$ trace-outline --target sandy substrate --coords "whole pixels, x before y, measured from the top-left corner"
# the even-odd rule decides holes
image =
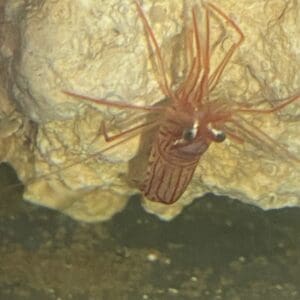
[[[10,168],[0,166],[0,237],[0,299],[12,300],[63,300],[74,299],[79,300],[154,299],[159,300],[180,299],[191,300],[195,299],[224,300],[242,299],[253,300],[264,299],[297,300],[300,296],[300,212],[299,208],[264,211],[258,208],[222,197],[207,196],[192,204],[177,218],[169,222],[164,222],[153,216],[146,213],[140,206],[137,198],[131,198],[126,209],[109,221],[96,224],[88,224],[76,221],[61,213],[22,201],[22,192],[20,188],[5,194],[3,186],[17,181]]]

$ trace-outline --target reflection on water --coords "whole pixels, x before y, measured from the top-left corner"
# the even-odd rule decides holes
[[[22,188],[9,189],[4,188],[17,180],[13,171],[5,165],[0,166],[0,189],[1,195],[0,208],[0,299],[159,299],[300,299],[300,208],[290,208],[267,211],[226,198],[208,195],[187,208],[181,215],[171,222],[164,222],[155,217],[144,212],[139,203],[139,196],[133,197],[124,211],[106,223],[90,224],[77,222],[57,212],[21,201]]]

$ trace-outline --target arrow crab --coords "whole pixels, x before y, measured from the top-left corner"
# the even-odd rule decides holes
[[[269,136],[261,129],[248,122],[243,116],[248,114],[270,114],[278,111],[300,98],[299,94],[283,99],[276,105],[271,108],[261,109],[249,106],[236,105],[225,101],[212,95],[229,61],[245,39],[244,34],[234,20],[214,4],[207,2],[203,3],[203,25],[198,23],[198,6],[193,6],[190,25],[186,33],[186,53],[189,64],[185,77],[179,86],[175,89],[171,86],[158,42],[139,1],[135,1],[139,16],[143,24],[149,48],[153,55],[153,63],[157,73],[159,86],[166,98],[165,104],[153,106],[141,106],[123,102],[118,102],[95,98],[68,91],[63,92],[67,95],[92,102],[97,104],[119,108],[153,113],[157,115],[154,121],[144,123],[124,131],[114,136],[109,136],[104,121],[102,125],[102,133],[106,142],[119,141],[106,149],[110,149],[145,131],[155,128],[156,132],[152,144],[145,177],[139,187],[144,196],[150,200],[167,204],[171,204],[178,200],[190,182],[201,157],[208,149],[211,143],[221,143],[227,138],[238,143],[253,142],[262,144],[273,153],[282,157],[298,161],[287,149]],[[217,66],[211,68],[211,57],[215,48],[221,41],[211,45],[211,20],[212,16],[222,22],[227,24],[235,33],[237,37],[220,61]]]

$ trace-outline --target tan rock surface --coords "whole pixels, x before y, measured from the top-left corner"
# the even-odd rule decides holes
[[[128,161],[136,155],[139,144],[138,137],[99,155],[94,154],[108,146],[99,134],[101,119],[109,121],[110,135],[135,124],[140,113],[92,105],[85,101],[66,96],[62,89],[113,100],[125,100],[137,104],[154,104],[163,98],[152,69],[143,29],[133,1],[112,1],[49,0],[45,1],[6,1],[3,18],[10,30],[1,30],[2,41],[0,56],[3,67],[1,71],[1,115],[1,160],[10,161],[15,167],[21,179],[28,183],[25,199],[60,210],[78,219],[88,221],[106,220],[124,207],[129,196],[137,191],[128,184]],[[213,2],[225,11],[238,23],[245,35],[246,40],[228,65],[216,92],[225,100],[255,104],[256,99],[266,98],[271,100],[260,107],[268,107],[277,100],[300,92],[300,43],[300,7],[297,3],[278,0],[268,1],[230,1],[220,0]],[[236,145],[228,139],[225,143],[212,146],[203,157],[191,184],[181,199],[172,206],[143,201],[145,208],[167,220],[179,214],[184,206],[192,202],[194,198],[209,192],[232,197],[267,209],[288,206],[298,206],[300,202],[300,165],[292,164],[251,145]],[[182,16],[189,12],[188,3],[181,4],[166,0],[154,2],[144,1],[144,9],[162,48],[166,61],[174,80],[178,80],[182,67],[178,45],[182,40]],[[257,116],[251,121],[299,157],[300,146],[299,102],[291,105],[278,114]],[[22,114],[15,112],[15,105]],[[141,164],[146,161],[136,159]],[[215,24],[216,31],[220,28]]]

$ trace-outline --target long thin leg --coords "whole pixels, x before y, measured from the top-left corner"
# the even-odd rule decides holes
[[[205,47],[204,68],[204,73],[203,80],[204,84],[203,85],[204,87],[204,91],[202,97],[205,96],[207,97],[207,100],[209,100],[208,79],[209,79],[210,67],[210,13],[208,9],[206,9],[206,38]]]
[[[154,34],[148,21],[138,0],[135,0],[135,1],[139,15],[141,18],[143,22],[146,33],[147,32],[149,39],[149,43],[152,50],[156,55],[156,63],[159,74],[159,75],[162,79],[162,83],[159,82],[161,88],[164,94],[174,100],[176,99],[176,95],[173,92],[168,81],[164,64],[162,57],[161,52]]]
[[[107,147],[90,155],[89,156],[75,162],[67,165],[63,167],[63,170],[69,169],[79,164],[84,163],[102,155],[103,153],[108,151],[130,140],[136,136],[141,132],[138,131],[133,134],[123,139],[118,142]],[[60,169],[43,175],[38,177],[39,178],[32,178],[27,181],[26,184],[29,184],[34,182],[38,179],[48,178],[49,176],[57,174],[61,172],[62,170]],[[153,121],[153,127],[157,125]],[[151,129],[151,127],[150,125],[147,129],[147,130]]]
[[[266,114],[275,112],[280,110],[291,103],[297,100],[300,100],[300,95],[296,95],[280,100],[283,102],[278,105],[277,105],[270,109],[242,109],[244,108],[233,110],[233,112],[252,113],[259,113]]]
[[[129,103],[125,103],[117,101],[112,102],[108,100],[104,99],[99,99],[88,96],[77,94],[67,91],[63,91],[63,93],[64,93],[73,97],[74,97],[86,100],[93,102],[97,104],[111,106],[122,109],[126,108],[129,109],[133,109],[154,112],[161,112],[166,109],[165,108],[164,106],[139,106]],[[122,137],[123,136],[133,132],[144,128],[151,127],[155,126],[158,123],[154,121],[152,122],[148,122],[134,127],[129,129],[110,137],[108,135],[107,130],[105,125],[105,121],[102,121],[100,130],[103,135],[106,142],[109,142],[114,141]]]
[[[140,125],[134,127],[122,132],[112,136],[108,136],[107,127],[106,129],[105,121],[102,121],[101,124],[101,132],[103,135],[106,142],[111,142],[116,140],[123,136],[138,130],[149,127],[153,127],[157,125],[159,123],[156,121],[144,123]]]
[[[206,28],[205,37],[205,41],[203,57],[203,66],[204,70],[203,71],[203,75],[201,80],[195,98],[199,106],[203,101],[204,97],[206,97],[205,101],[209,101],[208,84],[210,69],[210,17],[208,8],[205,5],[205,30]]]
[[[225,130],[227,136],[236,142],[240,144],[243,144],[245,142],[244,139],[235,133],[233,133],[231,129],[226,126],[224,126],[224,130]]]
[[[184,82],[182,86],[183,87],[182,98],[185,99],[189,99],[190,96],[194,90],[196,86],[199,79],[201,70],[202,62],[201,63],[202,57],[202,53],[201,46],[199,29],[198,29],[196,17],[195,8],[194,7],[192,11],[193,21],[193,32],[192,43],[188,45],[193,57],[193,63],[191,67],[190,71]],[[193,40],[195,41],[196,55],[196,57],[194,57],[193,50]]]
[[[193,80],[193,76],[195,71],[194,72],[196,65],[196,59],[194,58],[191,65],[190,70],[187,75],[185,79],[180,85],[180,87],[176,90],[176,94],[182,99],[188,98],[187,97],[187,91],[190,91],[191,89],[188,84]]]
[[[267,147],[276,154],[282,157],[287,157],[293,160],[294,161],[300,162],[300,160],[291,153],[290,153],[288,149],[280,144],[259,128],[257,127],[245,120],[242,120],[246,123],[245,125],[250,127],[252,130],[248,129],[240,122],[232,118],[231,122],[237,126],[241,131],[247,134],[247,135],[266,147]]]
[[[214,89],[218,82],[228,62],[234,53],[239,47],[243,41],[244,39],[244,35],[241,30],[235,22],[231,19],[221,10],[213,4],[209,3],[205,4],[213,11],[225,19],[233,28],[238,33],[240,37],[237,43],[234,43],[230,48],[225,56],[221,62],[216,68],[214,72],[212,74],[209,79],[209,90],[210,92]]]
[[[177,96],[182,99],[185,99],[188,91],[190,90],[189,86],[191,86],[191,82],[195,81],[194,80],[195,69],[197,69],[198,61],[197,57],[194,56],[194,31],[192,27],[188,26],[186,26],[185,33],[185,38],[186,56],[186,60],[189,70],[186,74],[185,78],[180,85],[180,87],[176,90],[176,94],[180,96]]]
[[[69,91],[65,91],[63,90],[62,92],[67,95],[85,100],[96,103],[97,104],[104,105],[121,109],[130,109],[147,111],[154,112],[161,112],[165,110],[165,106],[150,106],[146,105],[142,106],[137,105],[126,102],[114,101],[110,101],[106,99],[96,98],[87,95],[83,95],[79,94]]]
[[[192,11],[193,19],[193,24],[195,40],[196,54],[197,67],[195,72],[195,76],[193,80],[189,91],[188,92],[188,96],[192,93],[197,85],[197,83],[200,77],[201,69],[203,66],[203,61],[201,60],[204,60],[203,56],[204,54],[203,53],[202,44],[200,40],[200,32],[197,23],[196,16],[196,12],[194,7]],[[194,103],[198,106],[197,100],[196,103]],[[196,101],[197,97],[197,95],[195,98]],[[205,69],[204,67],[204,71],[205,73]]]

